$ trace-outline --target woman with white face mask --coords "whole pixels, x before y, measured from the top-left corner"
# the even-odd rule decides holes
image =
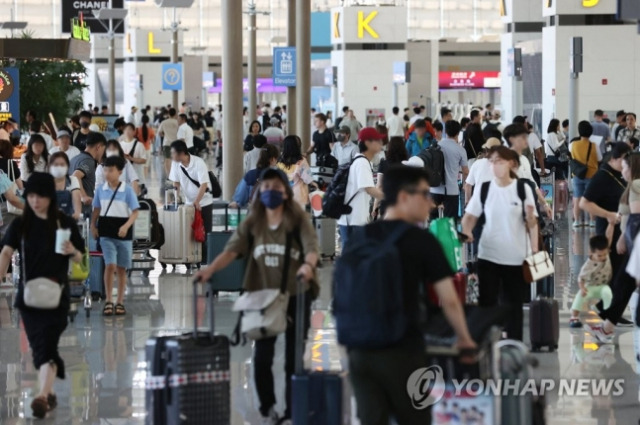
[[[125,167],[120,177],[120,181],[133,187],[135,193],[139,195],[139,178],[137,173],[131,162],[125,160]],[[120,144],[117,140],[108,140],[103,161],[108,157],[113,156],[119,156],[123,158],[126,156]],[[96,189],[105,183],[104,171],[102,163],[96,168]]]
[[[49,160],[49,172],[54,178],[56,193],[56,197],[58,206],[61,211],[77,220],[81,219],[82,213],[82,208],[80,186],[78,179],[74,176],[68,176],[69,164],[68,156],[63,152],[57,152],[52,154]]]

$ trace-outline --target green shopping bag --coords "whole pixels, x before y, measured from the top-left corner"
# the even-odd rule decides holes
[[[459,239],[454,219],[452,218],[438,218],[440,219],[433,220],[430,225],[430,231],[440,243],[448,261],[453,270],[457,272],[463,267],[462,260],[462,245]]]

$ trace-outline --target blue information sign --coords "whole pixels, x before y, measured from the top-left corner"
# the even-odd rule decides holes
[[[13,67],[7,68],[0,68],[0,122],[12,118],[20,124],[20,115],[19,74],[18,68]]]
[[[277,47],[273,49],[273,80],[274,86],[282,86],[295,87],[297,83],[296,76],[296,47]]]
[[[183,86],[183,65],[179,63],[178,64],[170,63],[162,64],[162,90],[182,90]]]

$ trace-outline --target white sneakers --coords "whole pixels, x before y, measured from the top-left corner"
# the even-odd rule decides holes
[[[595,325],[587,325],[587,327],[590,332],[598,342],[605,344],[609,344],[613,342],[614,332],[608,333],[605,332],[603,324],[599,324]]]
[[[276,412],[274,407],[272,407],[269,412],[268,416],[264,417],[262,417],[261,424],[262,425],[277,425],[279,422],[279,417],[277,413]]]

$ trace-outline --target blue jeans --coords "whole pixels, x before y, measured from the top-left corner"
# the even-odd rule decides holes
[[[339,231],[341,243],[342,251],[344,251],[344,249],[351,234],[354,226],[351,226],[339,225]]]
[[[577,177],[573,177],[573,197],[576,199],[583,197],[585,191],[590,181],[590,179],[581,179]]]
[[[131,268],[132,256],[132,240],[121,240],[113,238],[104,237],[100,237],[100,244],[102,248],[104,257],[105,265],[115,264],[121,268],[127,269]]]

